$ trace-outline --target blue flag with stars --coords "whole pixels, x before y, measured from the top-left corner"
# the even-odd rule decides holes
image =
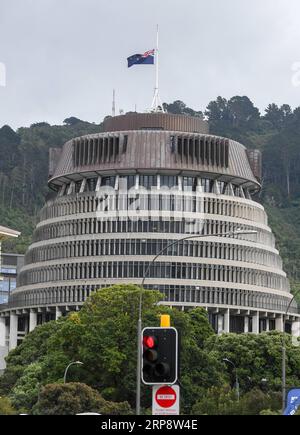
[[[153,65],[154,63],[154,58],[155,50],[153,49],[148,51],[143,54],[136,54],[131,56],[127,58],[128,64],[128,68],[129,68],[134,65],[143,64]]]

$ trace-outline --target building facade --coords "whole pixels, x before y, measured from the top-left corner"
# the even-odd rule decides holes
[[[6,227],[0,226],[0,305],[8,302],[8,300],[10,293],[16,286],[17,265],[21,266],[22,262],[21,256],[2,254],[2,242],[9,238],[15,238],[19,236],[20,232],[11,229]],[[0,318],[0,375],[5,367],[5,363],[4,359],[7,354],[8,350],[7,336],[7,332],[9,325],[9,318],[5,317]]]
[[[212,324],[217,332],[253,332],[283,329],[283,316],[292,298],[288,282],[263,206],[253,199],[261,187],[261,156],[259,151],[246,149],[243,145],[227,138],[210,135],[207,123],[199,118],[158,113],[150,114],[131,114],[107,119],[102,133],[77,138],[66,143],[63,148],[50,150],[49,186],[55,194],[43,207],[18,282],[18,286],[0,312],[2,323],[6,325],[6,334],[10,349],[39,323],[57,318],[71,310],[78,310],[91,292],[102,287],[118,283],[141,283],[145,277],[145,288],[160,290],[164,296],[163,304],[181,309],[187,309],[198,306],[206,308]],[[300,317],[297,303],[292,303],[287,319],[287,330],[298,334]],[[156,254],[170,244],[174,245],[152,264],[147,276],[147,269]]]
[[[0,304],[7,304],[10,296],[12,292],[16,289],[17,281],[17,277],[20,271],[24,264],[24,255],[17,254],[1,253],[1,263],[0,274],[1,278],[0,283]]]

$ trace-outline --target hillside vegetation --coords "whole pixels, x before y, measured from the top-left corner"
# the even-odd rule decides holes
[[[209,121],[211,133],[228,137],[240,141],[248,147],[261,149],[263,156],[263,189],[256,199],[265,206],[269,216],[270,224],[276,236],[279,249],[283,258],[285,267],[291,281],[293,290],[300,287],[300,276],[298,272],[300,268],[300,107],[294,110],[288,105],[277,106],[271,103],[262,115],[247,96],[236,96],[228,100],[220,97],[209,103],[204,113],[188,107],[181,101],[165,104],[165,108],[171,113],[199,116],[205,115]],[[102,131],[102,124],[94,124],[72,117],[65,120],[63,125],[52,126],[45,122],[32,125],[28,128],[19,128],[16,132],[8,126],[0,127],[0,223],[22,231],[22,236],[17,240],[6,242],[3,249],[13,252],[24,253],[30,241],[37,214],[48,194],[47,182],[48,170],[48,151],[50,147],[60,147],[68,140],[77,136]]]

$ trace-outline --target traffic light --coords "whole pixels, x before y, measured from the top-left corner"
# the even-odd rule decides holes
[[[147,385],[158,385],[165,384],[172,385],[177,382],[178,374],[178,334],[176,329],[171,327],[165,328],[157,328],[145,328],[142,332],[142,374],[141,374],[143,383]]]

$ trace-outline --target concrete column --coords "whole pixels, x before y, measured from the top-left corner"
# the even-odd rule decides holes
[[[275,327],[276,331],[283,332],[284,327],[283,326],[283,317],[281,314],[280,316],[276,318],[275,325],[276,325]]]
[[[6,330],[5,319],[4,317],[0,317],[0,347],[2,347],[6,346]]]
[[[33,311],[30,311],[29,318],[29,332],[33,331],[36,328],[37,324],[37,313]]]
[[[293,337],[300,337],[300,321],[296,321],[292,323],[292,333]]]
[[[218,315],[217,330],[218,335],[221,335],[224,331],[224,316],[220,314]]]
[[[244,333],[249,333],[249,317],[247,316],[245,316],[244,321]]]
[[[270,330],[270,323],[268,317],[266,320],[266,332],[269,332]]]
[[[18,316],[15,314],[11,313],[10,316],[10,320],[9,339],[9,350],[12,350],[16,348],[17,346],[17,338],[18,320]]]
[[[56,306],[55,319],[56,320],[58,320],[61,316],[62,318],[62,313],[60,309],[57,307]]]
[[[254,316],[253,315],[252,324],[252,332],[255,334],[259,334],[259,312],[256,312]]]
[[[230,311],[228,308],[225,312],[224,317],[224,333],[229,333],[230,331]]]

